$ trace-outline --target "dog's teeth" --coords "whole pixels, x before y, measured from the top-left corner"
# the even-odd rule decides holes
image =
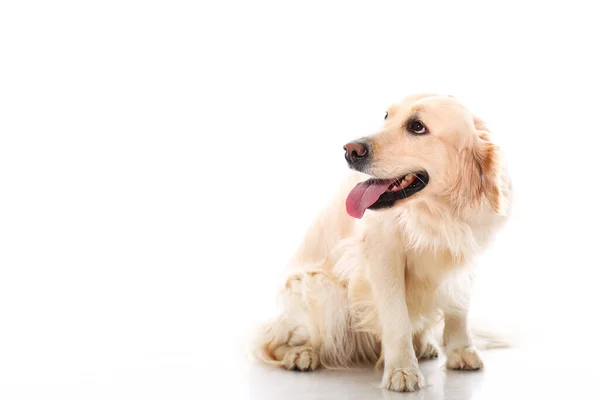
[[[409,181],[410,179],[414,178],[414,173],[413,175],[412,173],[407,175],[404,177],[404,181],[405,180]]]

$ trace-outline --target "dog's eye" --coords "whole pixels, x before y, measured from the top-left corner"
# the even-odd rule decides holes
[[[385,121],[388,117],[388,112],[386,111],[384,118]]]
[[[420,135],[423,134],[427,133],[427,129],[425,127],[420,121],[416,120],[414,121],[413,121],[409,124],[409,128],[412,133]]]

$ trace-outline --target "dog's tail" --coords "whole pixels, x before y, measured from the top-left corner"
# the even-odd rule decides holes
[[[516,340],[513,334],[510,333],[508,329],[494,326],[482,320],[470,318],[469,320],[469,324],[474,346],[479,350],[493,349],[514,347],[516,344]],[[443,332],[444,326],[443,321],[437,325],[437,327],[435,334],[438,344],[443,344]]]
[[[480,350],[512,347],[515,345],[515,341],[511,334],[499,329],[490,329],[479,321],[470,321],[471,329],[471,334],[472,334],[475,347]]]

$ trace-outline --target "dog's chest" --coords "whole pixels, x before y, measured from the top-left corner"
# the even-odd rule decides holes
[[[415,321],[422,318],[428,318],[433,316],[437,313],[440,288],[448,279],[452,279],[453,273],[463,265],[448,251],[436,252],[412,252],[408,251],[406,259],[405,278],[405,289],[407,304],[411,318]]]
[[[405,280],[408,286],[410,284],[430,287],[434,288],[447,278],[448,275],[465,263],[462,260],[452,255],[451,251],[445,250],[439,251],[415,250],[408,250],[406,256]]]

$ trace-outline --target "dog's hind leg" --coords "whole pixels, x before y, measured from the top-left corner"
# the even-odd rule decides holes
[[[294,369],[304,371],[313,370],[320,365],[328,367],[345,367],[350,365],[356,357],[358,336],[350,331],[350,317],[346,287],[333,276],[323,270],[306,270],[292,273],[288,279],[283,292],[283,313],[275,320],[269,323],[258,336],[254,355],[262,361],[288,369]]]
[[[438,357],[440,353],[440,349],[436,341],[433,333],[433,329],[429,328],[417,333],[413,334],[413,344],[415,351],[418,360],[424,360],[433,359]]]

